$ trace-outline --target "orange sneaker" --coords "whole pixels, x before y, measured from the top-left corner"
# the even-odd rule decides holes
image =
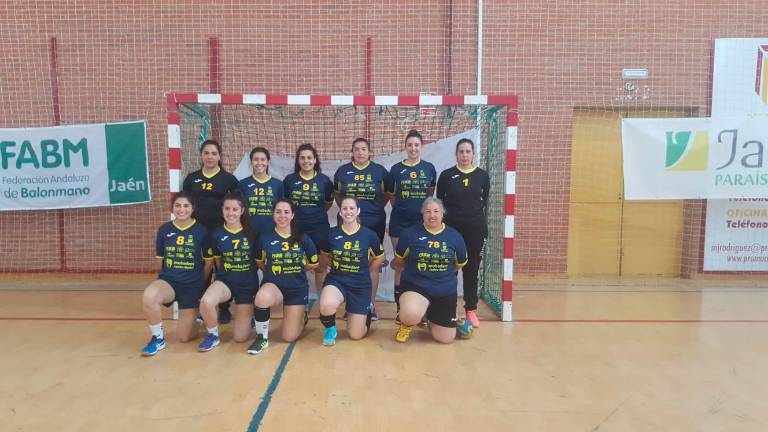
[[[473,328],[479,328],[480,326],[480,322],[476,314],[476,310],[469,310],[467,311],[466,312],[466,319],[470,321],[472,325]]]

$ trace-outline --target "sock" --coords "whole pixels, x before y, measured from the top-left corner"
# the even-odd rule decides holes
[[[219,335],[218,326],[215,326],[211,328],[207,328],[208,333],[216,336],[219,337]]]
[[[159,323],[155,325],[149,325],[150,331],[152,335],[158,337],[156,338],[163,339],[164,335],[162,327],[162,322]]]
[[[269,324],[270,314],[270,308],[265,308],[255,307],[255,315],[254,315],[256,322],[255,328],[256,332],[264,337],[264,339],[268,339]]]
[[[325,328],[329,328],[335,326],[336,317],[335,314],[327,315],[323,315],[321,314],[319,319]]]

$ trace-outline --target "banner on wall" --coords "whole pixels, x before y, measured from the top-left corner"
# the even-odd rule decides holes
[[[145,121],[133,122],[30,128],[0,129],[0,165],[2,169],[0,176],[0,211],[53,209],[121,205],[147,202],[151,200],[148,170]]]
[[[715,39],[715,46],[713,72],[712,105],[712,117],[752,114],[768,114],[768,38],[729,38],[729,39]]]
[[[656,119],[622,119],[623,164],[625,200],[666,199],[738,198],[768,197],[768,167],[765,156],[765,146],[768,142],[768,115],[744,115],[728,117]]]
[[[704,259],[703,270],[708,271],[768,271],[768,198],[749,198],[741,200],[707,200]],[[712,97],[712,117],[768,114],[768,38],[736,39],[716,39],[715,44]]]
[[[709,200],[707,206],[705,246],[703,269],[707,271],[768,271],[768,198]]]

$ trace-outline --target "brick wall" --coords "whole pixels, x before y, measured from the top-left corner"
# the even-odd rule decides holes
[[[305,1],[258,2],[138,1],[7,1],[0,4],[0,128],[53,125],[50,70],[50,37],[57,38],[61,117],[64,124],[147,119],[154,202],[137,206],[26,213],[0,212],[0,230],[5,256],[0,271],[60,269],[58,218],[63,218],[68,270],[152,271],[152,244],[156,227],[167,214],[165,92],[208,92],[208,37],[217,37],[220,46],[221,90],[229,93],[364,94],[367,36],[373,40],[373,94],[476,93],[476,2],[456,1]],[[761,1],[528,1],[484,1],[483,94],[517,94],[520,110],[515,270],[517,274],[561,274],[566,271],[571,126],[573,107],[654,109],[685,106],[708,116],[713,40],[719,37],[755,37],[767,35]],[[700,272],[703,202],[687,203],[683,271],[687,276]],[[641,83],[650,98],[643,100],[626,100],[620,71],[623,67],[648,67],[651,78]]]

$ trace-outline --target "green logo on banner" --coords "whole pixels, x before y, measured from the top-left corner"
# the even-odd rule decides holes
[[[666,134],[666,160],[665,165],[668,171],[703,171],[707,169],[708,151],[708,136],[706,131],[697,131],[694,133],[691,131],[668,131]]]
[[[108,187],[110,200],[110,204],[119,204],[150,201],[147,169],[146,138],[144,122],[135,123],[109,124],[105,125],[106,144],[109,181]]]

